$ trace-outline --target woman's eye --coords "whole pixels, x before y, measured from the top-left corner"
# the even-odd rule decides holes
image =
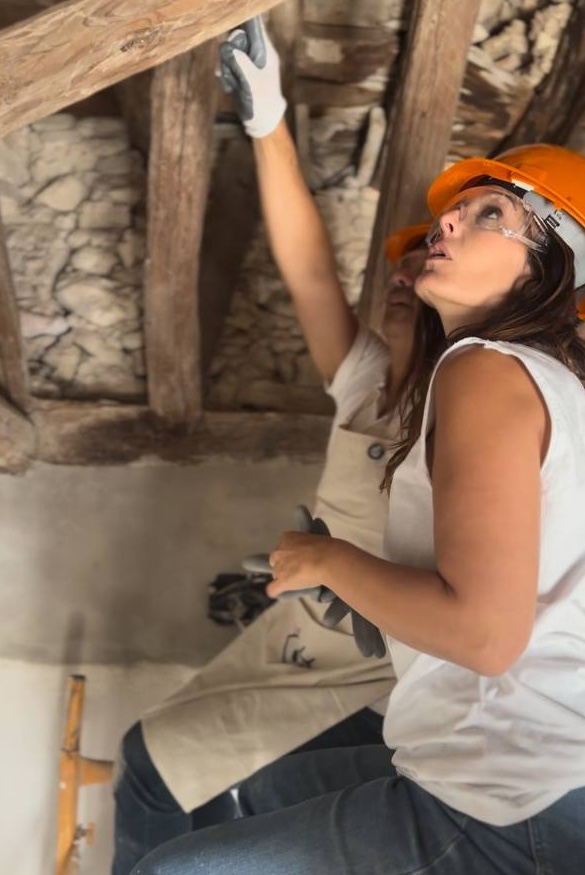
[[[481,208],[478,217],[480,220],[489,221],[501,220],[503,214],[502,210],[499,206],[495,205],[486,205]]]

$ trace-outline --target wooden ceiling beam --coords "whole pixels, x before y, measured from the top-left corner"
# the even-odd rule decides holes
[[[149,403],[156,414],[172,422],[193,422],[200,416],[202,402],[198,283],[201,242],[211,169],[213,136],[212,129],[216,106],[215,70],[217,62],[217,42],[213,40],[192,51],[166,62],[155,70],[151,90],[151,141],[149,162],[147,252],[145,268],[144,304],[145,342]]]
[[[307,414],[254,413],[240,412],[205,412],[195,431],[165,425],[147,407],[103,402],[99,404],[48,400],[37,402],[31,416],[37,435],[36,459],[52,464],[87,465],[127,464],[145,457],[154,457],[170,463],[195,463],[220,456],[243,461],[258,461],[281,456],[309,461],[320,461],[323,457],[331,424],[331,417]],[[4,461],[0,454],[0,468]]]
[[[565,144],[585,111],[585,0],[576,0],[568,22],[561,35],[551,69],[535,90],[532,100],[511,134],[498,145],[496,153],[512,147],[534,142]]]
[[[51,114],[125,78],[162,63],[215,37],[250,17],[277,6],[277,0],[143,0],[67,0],[43,12],[0,31],[0,62],[2,99],[0,103],[0,137],[13,130]]]
[[[150,149],[151,119],[151,91],[153,70],[148,70],[129,77],[121,81],[114,86],[114,91],[122,117],[126,122],[131,145],[147,157]]]
[[[21,411],[26,412],[30,405],[29,382],[28,369],[26,363],[19,316],[9,259],[2,224],[0,224],[0,384],[3,394]]]
[[[374,327],[380,326],[388,272],[383,240],[392,232],[403,226],[423,221],[427,214],[426,193],[431,182],[443,168],[451,137],[453,119],[465,70],[469,48],[479,6],[479,0],[413,0],[410,21],[397,93],[385,145],[381,191],[359,308],[362,320]]]

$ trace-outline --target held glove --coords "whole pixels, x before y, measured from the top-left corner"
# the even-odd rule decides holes
[[[334,628],[349,612],[351,616],[353,633],[358,648],[361,654],[366,657],[375,656],[381,659],[386,653],[386,644],[383,636],[377,627],[348,605],[327,587],[321,586],[318,601],[330,604],[323,617],[323,623],[329,628]],[[312,519],[311,515],[306,507],[299,505],[295,511],[298,530],[316,534],[330,536],[329,529],[323,520],[319,518]]]
[[[239,116],[249,137],[258,138],[265,136],[274,130],[284,115],[286,108],[286,102],[281,92],[279,61],[278,55],[267,34],[260,16],[255,16],[230,33],[227,40],[220,45],[220,79],[225,92],[234,94]]]
[[[386,646],[384,637],[377,627],[349,606],[327,587],[322,586],[284,594],[284,598],[305,595],[310,595],[320,602],[330,604],[323,617],[323,624],[329,628],[335,627],[349,612],[351,615],[353,634],[359,651],[365,657],[374,656],[381,659],[386,653]],[[330,536],[329,530],[325,522],[318,517],[313,519],[307,508],[301,504],[295,508],[295,520],[298,531],[325,536]]]

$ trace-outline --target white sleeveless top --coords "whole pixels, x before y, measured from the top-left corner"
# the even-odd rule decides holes
[[[433,534],[432,489],[426,465],[425,439],[434,422],[433,381],[442,359],[469,344],[479,344],[520,359],[538,387],[547,406],[551,422],[551,442],[541,470],[542,501],[540,559],[536,618],[530,641],[524,653],[508,671],[498,677],[485,677],[452,663],[415,651],[396,641],[389,642],[398,681],[392,693],[384,727],[385,742],[396,751],[392,760],[397,770],[452,807],[488,823],[504,827],[537,814],[572,789],[585,785],[585,388],[569,370],[549,356],[522,345],[468,338],[450,347],[437,364],[427,396],[421,436],[395,475],[389,500],[389,520],[385,537],[385,557],[394,562],[435,570]]]

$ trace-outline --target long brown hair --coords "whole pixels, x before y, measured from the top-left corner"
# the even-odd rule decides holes
[[[504,299],[488,316],[477,324],[460,327],[446,338],[438,312],[422,302],[417,329],[417,345],[413,353],[410,370],[398,403],[402,437],[388,463],[381,488],[389,490],[395,471],[408,454],[420,435],[426,397],[433,370],[442,353],[452,345],[466,337],[476,337],[488,340],[514,342],[535,348],[553,357],[568,367],[581,381],[585,388],[585,341],[578,336],[575,303],[574,262],[572,250],[555,234],[550,232],[548,247],[543,253],[528,252],[529,263],[532,269],[531,276],[519,282]]]

